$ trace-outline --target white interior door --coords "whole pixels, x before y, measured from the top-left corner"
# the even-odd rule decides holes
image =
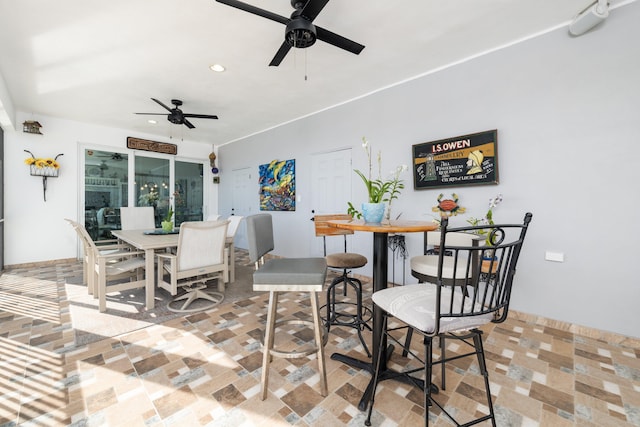
[[[351,148],[330,152],[312,155],[312,208],[311,217],[316,214],[329,214],[346,213],[351,196],[351,180],[353,175],[351,159]],[[327,253],[344,251],[344,241],[342,237],[331,237],[326,239],[327,243]],[[312,238],[310,249],[312,256],[323,256],[322,237]]]
[[[255,195],[254,187],[252,180],[251,168],[237,169],[232,171],[233,188],[232,201],[232,215],[248,216],[252,214],[252,200]],[[243,221],[237,231],[235,238],[235,245],[240,248],[248,249],[246,233],[246,228]]]

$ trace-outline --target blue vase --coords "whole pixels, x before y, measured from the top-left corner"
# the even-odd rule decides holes
[[[370,223],[380,223],[384,216],[386,205],[385,203],[362,203],[362,212],[365,222]]]

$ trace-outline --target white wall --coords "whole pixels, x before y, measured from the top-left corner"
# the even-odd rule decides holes
[[[244,167],[255,168],[274,159],[296,159],[296,186],[301,199],[295,212],[273,212],[277,253],[286,256],[302,256],[309,253],[309,239],[314,239],[310,219],[310,160],[313,153],[353,146],[354,168],[365,169],[367,160],[360,146],[361,136],[368,136],[374,148],[383,150],[383,170],[390,170],[399,164],[410,164],[413,144],[498,128],[500,185],[444,189],[445,195],[455,190],[468,213],[451,221],[455,225],[464,225],[467,217],[484,215],[489,198],[503,192],[504,201],[493,213],[498,222],[521,221],[527,210],[535,214],[519,265],[511,307],[520,311],[640,338],[639,282],[636,264],[635,217],[640,207],[636,164],[640,156],[640,25],[640,2],[614,10],[603,26],[576,39],[569,36],[565,28],[369,96],[226,146],[219,149],[223,183],[233,170]],[[403,212],[403,219],[430,219],[440,189],[414,191],[410,174],[405,175],[407,187],[395,205],[394,215]],[[358,232],[353,240],[353,248],[371,259],[372,235]],[[220,187],[220,211],[231,210],[232,197],[229,186]],[[365,201],[365,188],[355,174],[352,183],[353,202]],[[410,255],[421,254],[421,235],[407,235]],[[546,250],[565,253],[565,263],[544,261]],[[258,211],[258,186],[256,181],[254,210]],[[371,262],[362,272],[371,275]]]
[[[16,131],[5,131],[5,242],[5,265],[10,265],[77,257],[77,239],[74,231],[63,219],[70,218],[83,222],[83,218],[78,218],[78,212],[84,211],[78,207],[79,172],[79,156],[84,155],[78,147],[84,144],[98,145],[105,148],[112,147],[120,151],[126,151],[126,137],[131,136],[158,141],[178,144],[178,158],[207,160],[212,149],[211,145],[184,141],[162,140],[156,136],[133,133],[127,130],[110,128],[44,116],[36,116],[36,120],[42,124],[41,135],[23,133],[21,128]],[[47,201],[43,202],[42,178],[29,176],[29,167],[23,161],[30,155],[24,149],[31,151],[37,157],[52,157],[63,152],[59,160],[61,166],[59,178],[48,178]],[[208,185],[209,210],[217,211],[217,186]],[[33,119],[30,115],[18,113],[17,123]],[[211,171],[205,167],[205,181],[211,183]]]

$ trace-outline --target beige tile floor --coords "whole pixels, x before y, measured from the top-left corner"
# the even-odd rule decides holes
[[[326,426],[362,426],[365,415],[356,408],[370,375],[327,358],[330,395],[323,397],[319,394],[317,364],[313,358],[273,360],[268,399],[260,401],[261,330],[265,319],[267,295],[259,292],[247,299],[221,305],[212,310],[183,317],[82,346],[76,345],[64,284],[68,277],[80,275],[81,267],[77,261],[12,269],[0,276],[0,427],[9,426]],[[579,334],[564,325],[515,313],[506,323],[485,328],[485,347],[498,426],[640,426],[640,346],[633,340],[582,329]],[[421,392],[396,381],[384,381],[379,388],[372,423],[377,426],[422,426]],[[483,407],[467,396],[477,382],[477,364],[471,360],[447,364],[447,388],[437,398],[458,414],[483,412]],[[353,329],[333,328],[326,349],[328,356],[336,351],[366,358]],[[282,315],[305,316],[309,305],[301,295],[293,293],[282,299]],[[304,330],[291,330],[289,337],[296,342],[303,341],[309,336]],[[433,426],[449,426],[453,424],[432,413]],[[407,363],[396,351],[391,358],[391,366]]]

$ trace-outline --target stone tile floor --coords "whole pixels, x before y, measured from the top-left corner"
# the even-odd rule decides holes
[[[76,345],[65,290],[66,278],[82,274],[79,261],[9,269],[0,278],[0,426],[276,426],[363,426],[365,415],[356,408],[370,375],[327,358],[329,396],[319,395],[317,365],[313,357],[298,359],[274,359],[267,400],[259,400],[261,361],[260,335],[265,320],[267,293],[258,293],[246,299],[223,304],[211,310],[182,317],[86,345]],[[484,342],[498,426],[640,426],[640,348],[635,340],[589,338],[600,334],[577,334],[515,315],[504,323],[485,328]],[[379,388],[372,423],[377,426],[406,426],[423,425],[420,391],[396,381],[384,381]],[[447,365],[447,388],[437,398],[460,415],[482,413],[485,409],[468,396],[478,380],[476,361],[459,361]],[[326,348],[327,357],[337,351],[363,359],[367,358],[353,329],[333,327]],[[309,304],[299,294],[291,293],[281,298],[281,315],[303,316]],[[430,419],[436,427],[453,425],[435,412]],[[306,340],[304,331],[291,329],[289,337],[296,343]],[[396,350],[389,364],[397,367],[407,362]],[[241,252],[237,262],[248,262]],[[439,382],[439,371],[433,380]]]

